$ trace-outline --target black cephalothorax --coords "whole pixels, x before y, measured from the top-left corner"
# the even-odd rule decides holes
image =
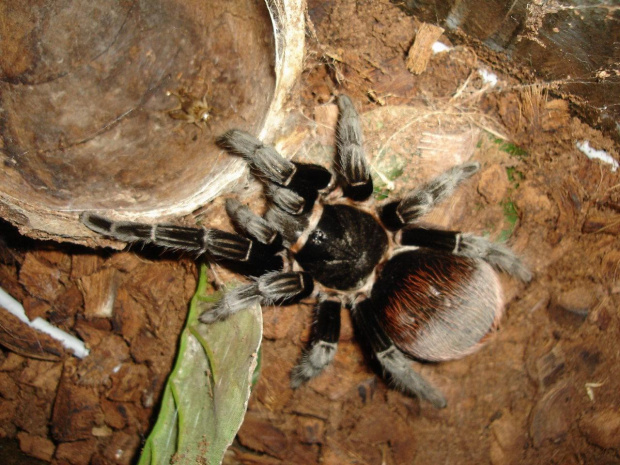
[[[86,212],[81,217],[84,224],[98,233],[128,242],[143,241],[166,247],[194,251],[252,277],[251,281],[228,292],[209,310],[201,315],[200,320],[206,324],[222,319],[253,304],[285,304],[311,297],[316,300],[312,339],[292,374],[292,386],[296,387],[321,373],[334,358],[339,336],[341,306],[349,308],[359,337],[364,339],[389,379],[399,389],[442,407],[447,403],[442,394],[411,368],[409,357],[431,361],[442,361],[462,357],[476,350],[484,338],[496,325],[504,309],[500,283],[494,269],[506,272],[524,281],[531,280],[531,273],[508,248],[471,234],[419,227],[416,221],[438,203],[452,194],[458,185],[479,170],[479,163],[471,162],[454,167],[400,198],[375,206],[371,197],[373,185],[369,166],[363,151],[361,126],[357,112],[348,96],[339,96],[340,117],[337,132],[337,154],[333,172],[317,165],[291,162],[250,134],[233,129],[218,138],[219,145],[245,158],[253,174],[263,182],[269,206],[263,218],[235,199],[227,199],[226,210],[239,234],[213,229],[114,221]]]

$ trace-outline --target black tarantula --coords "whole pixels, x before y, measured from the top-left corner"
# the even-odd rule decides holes
[[[291,162],[250,134],[239,130],[231,130],[217,139],[220,146],[245,158],[254,173],[263,183],[270,204],[263,218],[233,198],[226,202],[227,213],[241,235],[213,229],[114,221],[89,213],[81,215],[82,223],[96,232],[123,241],[145,241],[161,246],[197,252],[230,266],[243,264],[244,273],[254,277],[252,281],[227,292],[213,307],[200,316],[200,321],[209,324],[255,304],[288,304],[311,296],[317,301],[311,341],[292,373],[292,386],[296,387],[321,373],[334,358],[340,332],[340,310],[343,305],[350,309],[357,334],[368,345],[387,376],[399,389],[428,401],[440,409],[446,405],[443,395],[412,368],[408,357],[429,361],[442,361],[462,357],[476,350],[487,333],[494,328],[503,311],[502,290],[493,267],[528,282],[531,278],[530,272],[509,249],[471,234],[419,227],[415,221],[452,193],[458,185],[479,169],[478,162],[469,162],[452,168],[397,200],[388,201],[374,209],[372,199],[373,183],[363,149],[359,117],[350,99],[341,95],[338,100],[337,156],[333,172],[317,165]]]

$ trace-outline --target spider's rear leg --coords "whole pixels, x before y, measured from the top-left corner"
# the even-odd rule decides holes
[[[321,296],[315,308],[315,318],[312,330],[311,343],[303,355],[298,365],[293,369],[291,379],[291,387],[296,388],[318,375],[333,361],[337,348],[341,324],[340,317],[341,304],[339,300],[332,300]]]
[[[337,150],[336,167],[342,178],[343,184],[343,195],[357,201],[364,201],[372,194],[373,186],[370,170],[363,148],[362,132],[358,113],[349,97],[345,95],[340,95],[337,101],[340,112],[336,136],[337,140]]]
[[[354,323],[361,336],[370,347],[381,367],[390,378],[395,387],[410,395],[414,395],[431,403],[435,408],[443,408],[447,405],[443,394],[433,386],[421,375],[412,369],[411,362],[386,333],[378,319],[378,314],[371,299],[366,299],[355,306],[352,312]]]
[[[270,272],[259,277],[252,283],[239,286],[225,293],[221,299],[210,309],[202,313],[199,318],[202,323],[211,323],[224,319],[241,310],[257,304],[277,304],[288,303],[302,299],[310,295],[315,287],[312,277],[306,272]]]
[[[441,395],[407,368],[407,361],[403,354],[425,361],[443,361],[461,358],[476,351],[496,326],[503,312],[503,299],[499,280],[491,265],[481,259],[457,255],[430,247],[420,247],[412,250],[403,250],[397,253],[384,264],[372,289],[370,298],[360,303],[354,310],[354,318],[363,335],[370,340],[372,348],[381,364],[398,387],[427,399],[437,406],[443,406]]]
[[[82,223],[90,229],[100,234],[125,242],[143,242],[166,248],[189,251],[201,254],[206,253],[215,258],[232,263],[243,263],[248,265],[248,274],[257,275],[262,274],[266,271],[282,269],[282,258],[274,255],[274,251],[269,247],[236,234],[215,229],[186,227],[173,225],[151,224],[123,221],[114,221],[101,216],[85,212],[80,217]]]
[[[468,162],[454,167],[443,173],[416,189],[412,191],[400,200],[388,203],[382,207],[380,214],[381,219],[385,226],[392,230],[397,230],[415,222],[418,218],[428,213],[439,203],[451,195],[459,184],[471,176],[479,170],[480,166],[479,162]]]
[[[403,245],[411,245],[449,252],[455,255],[477,259],[482,259],[494,267],[515,277],[525,282],[529,282],[533,276],[530,271],[514,253],[511,249],[503,245],[491,242],[484,238],[468,233],[463,233],[456,231],[449,231],[434,229],[408,227],[398,232],[397,241]]]

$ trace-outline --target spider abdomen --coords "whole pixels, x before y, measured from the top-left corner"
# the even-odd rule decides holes
[[[299,252],[295,254],[295,258],[305,271],[310,272],[315,279],[325,286],[340,290],[346,290],[355,289],[362,285],[386,253],[388,246],[388,238],[386,232],[372,215],[350,206],[341,204],[324,206],[322,215],[318,223]]]
[[[372,298],[374,310],[381,313],[379,318],[385,330],[400,350],[416,358],[431,361],[442,361],[460,358],[475,351],[485,337],[496,325],[503,311],[503,300],[499,281],[491,266],[483,261],[422,248],[398,254],[386,263],[373,290]]]

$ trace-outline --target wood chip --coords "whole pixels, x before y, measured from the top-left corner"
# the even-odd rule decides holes
[[[612,235],[616,235],[620,234],[620,219],[616,216],[612,217],[594,216],[589,216],[585,221],[582,228],[582,233],[603,233]]]
[[[0,325],[0,344],[12,351],[25,357],[38,359],[40,360],[55,361],[59,360],[67,353],[60,342],[50,336],[31,327],[1,307],[0,312],[2,315],[2,325]]]
[[[49,462],[52,460],[56,447],[52,441],[43,437],[32,435],[26,432],[20,431],[17,436],[21,450],[26,454],[41,460]]]
[[[116,296],[117,280],[117,271],[113,268],[105,268],[100,271],[94,273],[90,275],[81,277],[78,281],[78,286],[83,295],[85,305],[84,310],[85,316],[90,318],[97,317],[111,317],[113,313],[114,300]]]
[[[409,71],[415,75],[419,75],[425,71],[432,53],[432,46],[437,41],[444,31],[441,27],[426,23],[423,23],[418,30],[413,44],[409,50],[406,65]]]
[[[60,442],[70,442],[92,439],[92,427],[103,424],[104,417],[102,413],[97,390],[87,386],[76,385],[72,379],[72,367],[66,364],[59,386],[54,404],[51,425],[51,435],[54,440]],[[82,463],[88,463],[87,459]]]

